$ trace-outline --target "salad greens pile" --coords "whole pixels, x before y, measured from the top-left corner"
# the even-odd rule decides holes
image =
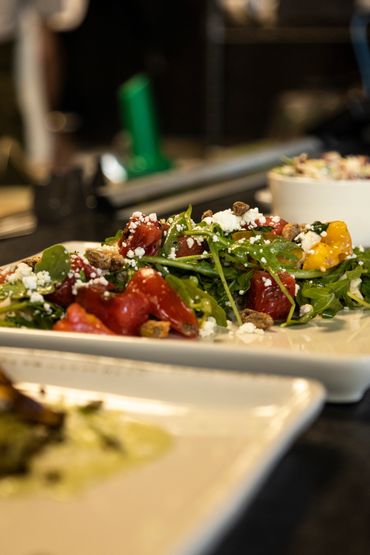
[[[315,317],[332,318],[342,310],[362,308],[370,309],[370,250],[358,246],[336,266],[325,271],[302,269],[305,254],[298,240],[290,240],[275,233],[271,225],[257,225],[235,231],[223,230],[221,225],[211,218],[206,217],[199,222],[193,222],[190,206],[186,211],[179,213],[165,221],[166,229],[162,242],[155,255],[140,254],[125,258],[120,269],[105,271],[104,276],[114,287],[115,291],[123,291],[135,272],[141,268],[150,266],[159,271],[170,285],[180,296],[188,307],[194,310],[201,324],[212,316],[219,326],[226,326],[229,318],[239,325],[243,323],[241,312],[246,305],[246,300],[254,273],[258,270],[268,272],[290,304],[290,309],[283,326],[305,324]],[[37,276],[47,273],[49,280],[38,280],[31,292],[21,277],[0,282],[0,326],[20,326],[50,329],[56,321],[62,317],[65,309],[48,300],[48,296],[68,277],[71,268],[70,255],[62,245],[55,245],[45,250],[33,270]],[[202,246],[201,252],[179,257],[175,255],[180,239],[186,237]],[[110,237],[102,243],[102,249],[118,247],[123,233],[120,229],[114,237]],[[281,277],[286,272],[295,278],[296,294],[292,296]],[[316,222],[309,228],[316,233],[325,234],[327,227],[326,223]],[[83,282],[88,281],[82,270],[78,278]]]

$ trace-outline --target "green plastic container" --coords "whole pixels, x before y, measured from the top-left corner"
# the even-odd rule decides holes
[[[131,140],[132,156],[125,165],[129,179],[149,174],[167,170],[172,167],[172,163],[168,158],[164,156],[161,150],[160,137],[154,103],[149,79],[144,75],[137,75],[119,87],[119,99],[121,114],[123,121],[123,125],[129,134]]]

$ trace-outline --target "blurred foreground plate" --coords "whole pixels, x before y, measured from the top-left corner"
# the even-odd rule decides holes
[[[307,427],[319,412],[324,398],[323,388],[319,384],[300,379],[217,372],[211,373],[194,369],[66,353],[0,348],[0,366],[17,381],[99,392],[106,399],[111,392],[127,416],[160,426],[173,436],[173,443],[169,450],[153,461],[103,480],[82,493],[61,501],[35,494],[29,497],[19,497],[0,501],[1,520],[0,524],[1,552],[7,555],[79,555],[87,553],[94,555],[200,555],[217,541],[255,493],[269,472],[297,435]]]

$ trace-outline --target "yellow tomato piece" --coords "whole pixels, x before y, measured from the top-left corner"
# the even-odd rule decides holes
[[[308,254],[304,262],[303,267],[304,270],[318,270],[325,271],[337,265],[349,255],[352,254],[352,243],[350,234],[346,225],[343,221],[335,221],[329,223],[325,237],[323,237],[320,243],[313,247],[312,252]]]
[[[330,246],[321,242],[314,247],[313,246],[312,253],[308,254],[304,262],[303,267],[304,270],[319,270],[324,271],[335,266],[339,263],[338,257],[331,246]]]
[[[325,243],[332,246],[338,254],[341,261],[348,255],[352,254],[352,242],[351,237],[346,224],[342,221],[332,221],[328,226],[327,231],[327,235],[321,240]]]

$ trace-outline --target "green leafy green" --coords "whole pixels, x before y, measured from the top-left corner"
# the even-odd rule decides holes
[[[166,276],[166,280],[169,284],[181,297],[187,306],[198,312],[202,313],[206,317],[214,317],[218,325],[222,326],[226,326],[227,322],[225,311],[223,309],[217,302],[213,296],[201,289],[198,285],[198,281],[195,277],[186,278],[179,278],[171,274]]]
[[[41,259],[35,266],[35,272],[45,271],[49,273],[50,277],[53,282],[60,283],[64,280],[70,270],[70,255],[63,245],[57,244],[45,249],[42,254]]]
[[[118,230],[114,236],[107,237],[102,243],[102,245],[107,245],[109,246],[114,245],[122,238],[123,234],[123,230],[121,229],[119,230]]]

